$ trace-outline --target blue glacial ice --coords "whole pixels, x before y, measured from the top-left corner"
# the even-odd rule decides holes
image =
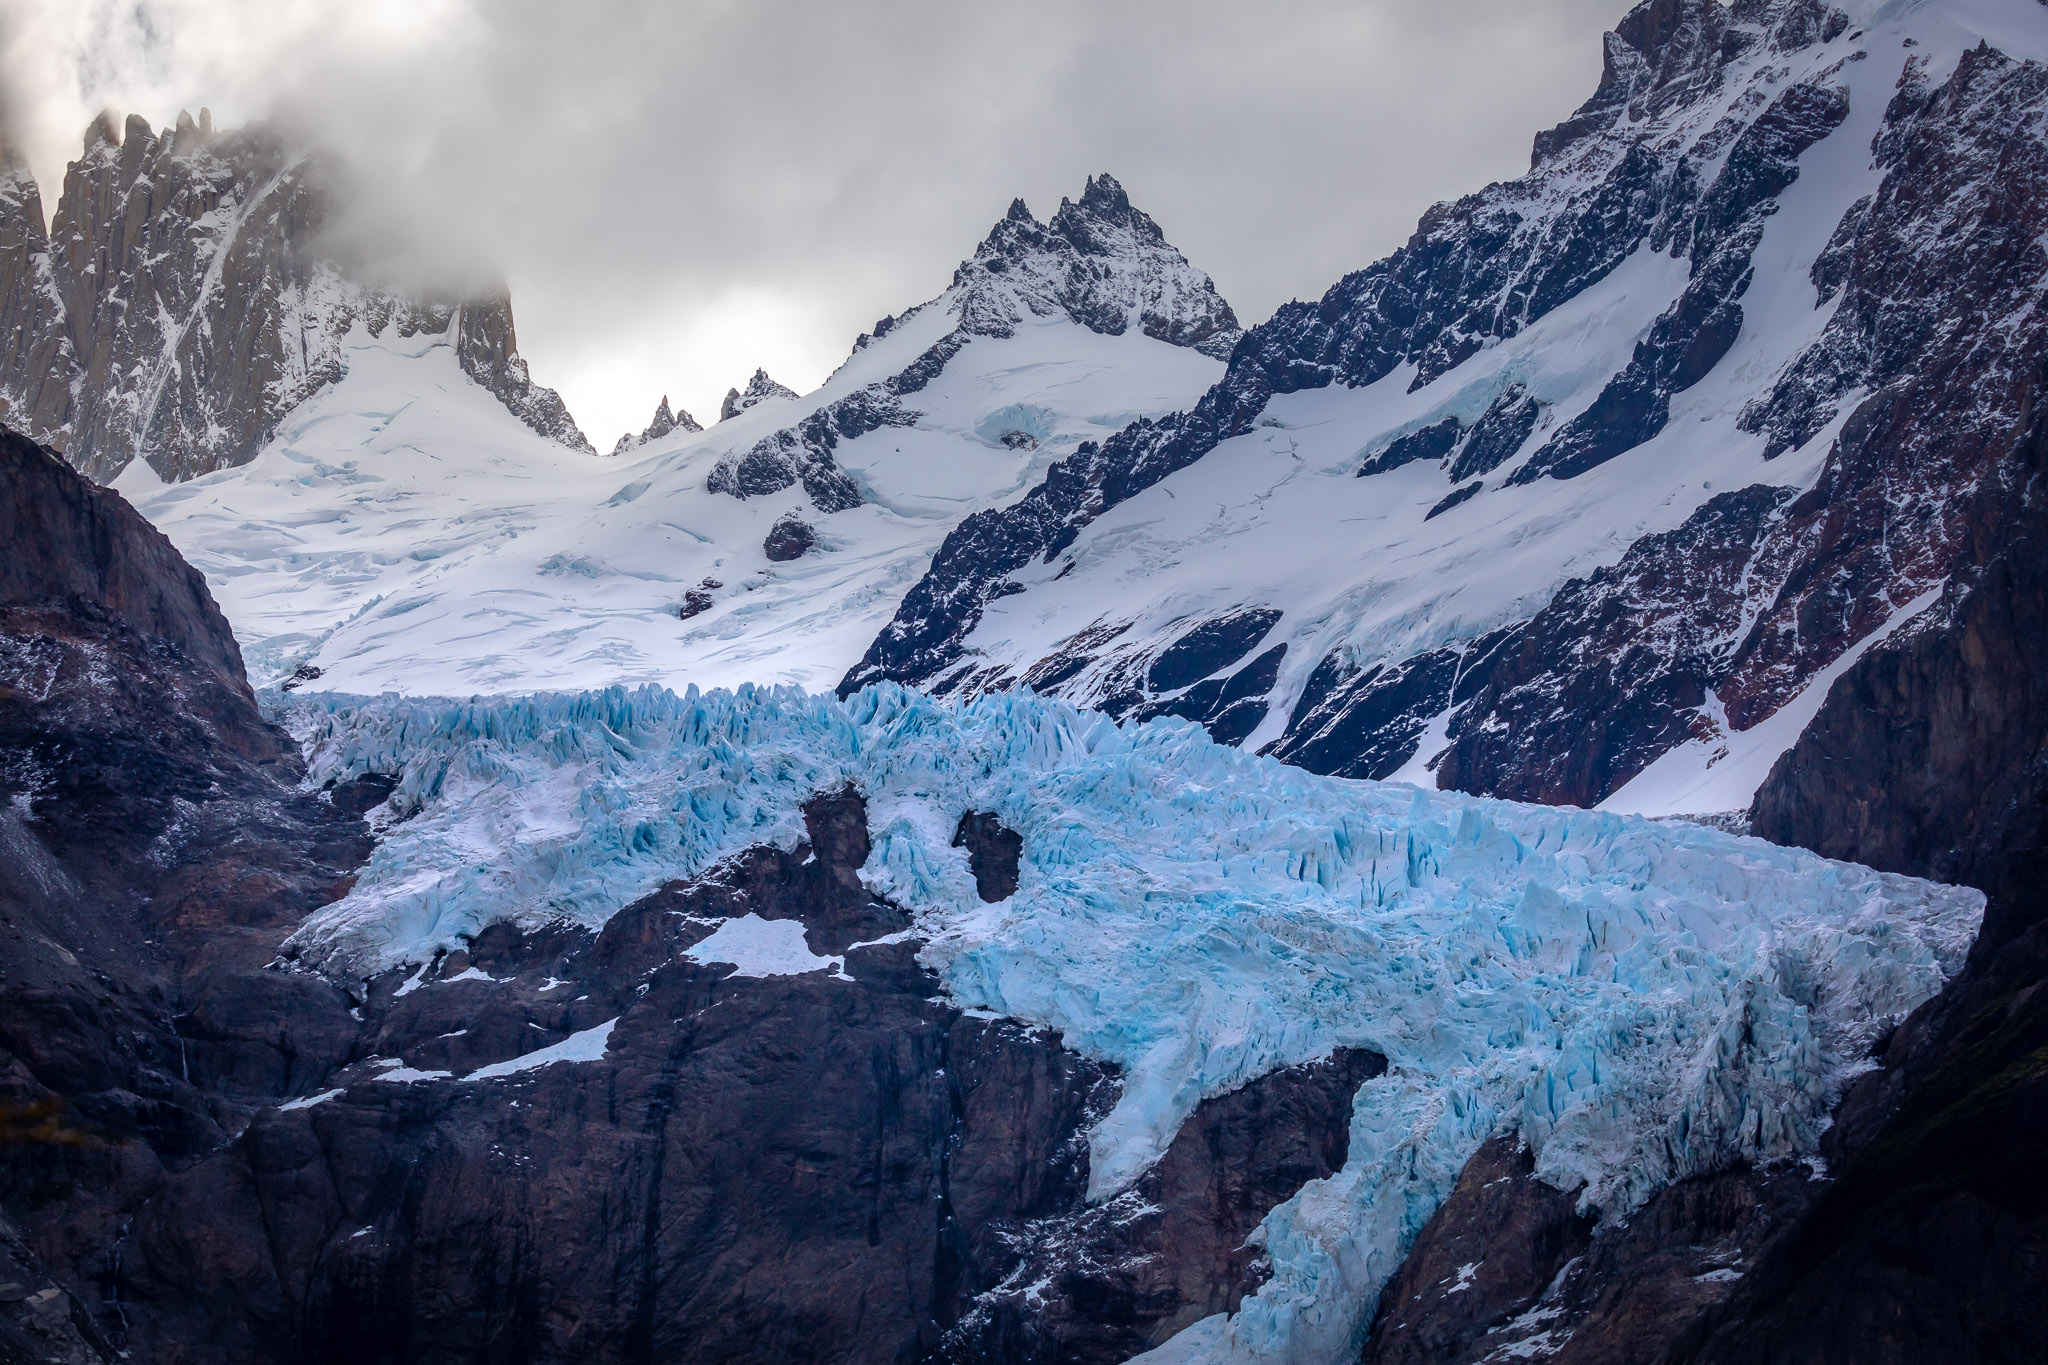
[[[1203,1323],[1179,1358],[1323,1362],[1352,1353],[1379,1290],[1480,1142],[1516,1128],[1534,1150],[1539,1174],[1606,1217],[1626,1213],[1671,1181],[1710,1170],[1808,1155],[1873,1040],[1958,968],[1982,914],[1982,897],[1691,825],[1324,778],[1226,747],[1177,720],[1130,727],[1025,692],[951,704],[885,685],[843,701],[782,688],[679,695],[657,688],[461,701],[319,695],[278,703],[309,751],[312,783],[373,772],[400,774],[391,829],[348,896],[307,920],[295,942],[311,960],[358,974],[421,961],[492,920],[600,922],[637,897],[752,844],[800,840],[799,801],[850,780],[867,795],[875,839],[866,882],[917,914],[924,955],[959,1004],[1051,1026],[1076,1050],[1125,1069],[1123,1098],[1091,1135],[1092,1195],[1123,1189],[1158,1156],[1198,1100],[1344,1045],[1376,1048],[1392,1065],[1358,1093],[1347,1165],[1270,1214],[1259,1233],[1275,1267],[1271,1281],[1229,1321]],[[993,811],[1025,838],[1018,893],[996,906],[980,903],[952,830],[967,808]]]

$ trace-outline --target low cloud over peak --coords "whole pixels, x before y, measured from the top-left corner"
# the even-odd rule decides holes
[[[1579,103],[1599,74],[1599,32],[1621,16],[1622,0],[1402,0],[1160,5],[1062,0],[1021,8],[930,3],[594,4],[256,0],[5,0],[5,132],[25,153],[51,205],[89,119],[108,106],[168,127],[181,110],[211,106],[217,127],[273,116],[303,125],[355,165],[363,212],[403,223],[401,237],[507,277],[519,315],[521,348],[602,445],[639,426],[661,393],[699,412],[760,365],[800,388],[817,383],[872,321],[937,293],[1014,198],[1054,205],[1106,166],[1249,323],[1397,246],[1427,204],[1523,168],[1530,134]]]

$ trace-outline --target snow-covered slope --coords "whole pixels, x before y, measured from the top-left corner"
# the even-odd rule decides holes
[[[1224,369],[1201,348],[1236,336],[1228,308],[1106,175],[1044,226],[1016,207],[940,297],[878,327],[819,391],[799,399],[766,387],[706,432],[681,424],[600,462],[536,437],[461,373],[447,336],[348,336],[341,379],[293,411],[250,464],[163,488],[135,465],[116,484],[207,574],[260,683],[299,675],[307,687],[442,693],[584,687],[647,681],[707,686],[790,682],[829,687],[854,663],[951,528],[968,513],[1011,502],[1081,443],[1192,402]]]
[[[800,802],[851,783],[864,794],[875,838],[862,879],[916,916],[923,954],[960,1004],[1055,1027],[1070,1047],[1123,1069],[1120,1100],[1091,1132],[1091,1198],[1112,1200],[1164,1151],[1198,1101],[1345,1046],[1376,1049],[1392,1066],[1357,1092],[1344,1169],[1304,1187],[1262,1225],[1274,1276],[1235,1316],[1191,1329],[1207,1358],[1329,1362],[1351,1357],[1381,1286],[1480,1142],[1501,1129],[1522,1132],[1544,1177],[1606,1216],[1625,1214],[1670,1181],[1733,1164],[1810,1156],[1835,1100],[1881,1030],[1933,993],[1960,964],[1983,909],[1979,893],[1892,876],[1700,827],[1327,778],[1215,744],[1183,722],[1130,726],[1022,693],[943,703],[885,684],[844,702],[782,688],[683,696],[656,688],[470,702],[313,696],[286,703],[286,721],[309,745],[313,783],[395,774],[388,836],[346,897],[312,916],[293,940],[302,958],[365,976],[432,959],[494,921],[601,923],[632,900],[753,844],[801,842]],[[952,833],[967,810],[991,811],[1023,838],[1016,893],[985,905]],[[835,970],[834,958],[773,963],[774,970]]]
[[[1571,121],[1539,137],[1530,174],[1432,210],[1403,250],[1249,332],[1225,380],[1193,409],[1077,454],[1017,505],[963,524],[843,689],[886,678],[971,694],[1026,683],[1125,715],[1177,714],[1321,772],[1414,778],[1474,791],[1637,810],[1738,809],[1800,727],[1768,722],[1798,706],[1883,631],[1904,630],[1995,531],[2001,499],[2025,477],[2048,265],[2038,225],[2048,208],[2048,10],[2030,0],[1822,4],[1807,0],[1659,0],[1636,7],[1609,37],[1601,88]]]

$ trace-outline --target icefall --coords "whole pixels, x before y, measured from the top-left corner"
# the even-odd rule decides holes
[[[318,695],[278,703],[309,751],[312,782],[395,772],[396,824],[347,897],[308,919],[294,942],[332,970],[368,972],[422,960],[493,920],[570,918],[593,927],[638,896],[756,843],[796,844],[803,798],[850,781],[867,795],[874,840],[866,882],[917,915],[924,954],[958,1003],[1056,1028],[1070,1047],[1124,1068],[1122,1100],[1091,1135],[1092,1194],[1122,1189],[1159,1155],[1198,1100],[1345,1045],[1383,1051],[1391,1069],[1358,1093],[1345,1168],[1274,1210],[1260,1231],[1274,1275],[1229,1323],[1203,1327],[1204,1354],[1227,1359],[1334,1361],[1353,1349],[1377,1294],[1474,1149],[1495,1131],[1519,1129],[1545,1178],[1607,1216],[1628,1211],[1671,1181],[1729,1165],[1810,1155],[1834,1102],[1878,1033],[1935,992],[1961,962],[1983,911],[1979,893],[1877,872],[1697,826],[1326,778],[1212,743],[1199,728],[1172,720],[1131,727],[1025,692],[950,703],[884,684],[843,701],[784,688],[677,694],[658,688],[463,701]],[[965,809],[991,811],[1024,836],[1019,888],[1007,902],[982,904],[951,832]]]

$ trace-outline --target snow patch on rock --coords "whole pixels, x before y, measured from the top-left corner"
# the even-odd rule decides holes
[[[605,1055],[609,1038],[617,1022],[616,1018],[591,1028],[574,1033],[556,1044],[504,1061],[483,1066],[461,1078],[471,1082],[518,1074],[558,1063],[596,1061]]]
[[[754,913],[726,920],[708,937],[688,949],[684,955],[706,964],[727,963],[736,967],[734,975],[744,977],[801,975],[820,970],[832,970],[843,975],[843,957],[814,955],[807,944],[803,924],[793,920],[765,920]]]

